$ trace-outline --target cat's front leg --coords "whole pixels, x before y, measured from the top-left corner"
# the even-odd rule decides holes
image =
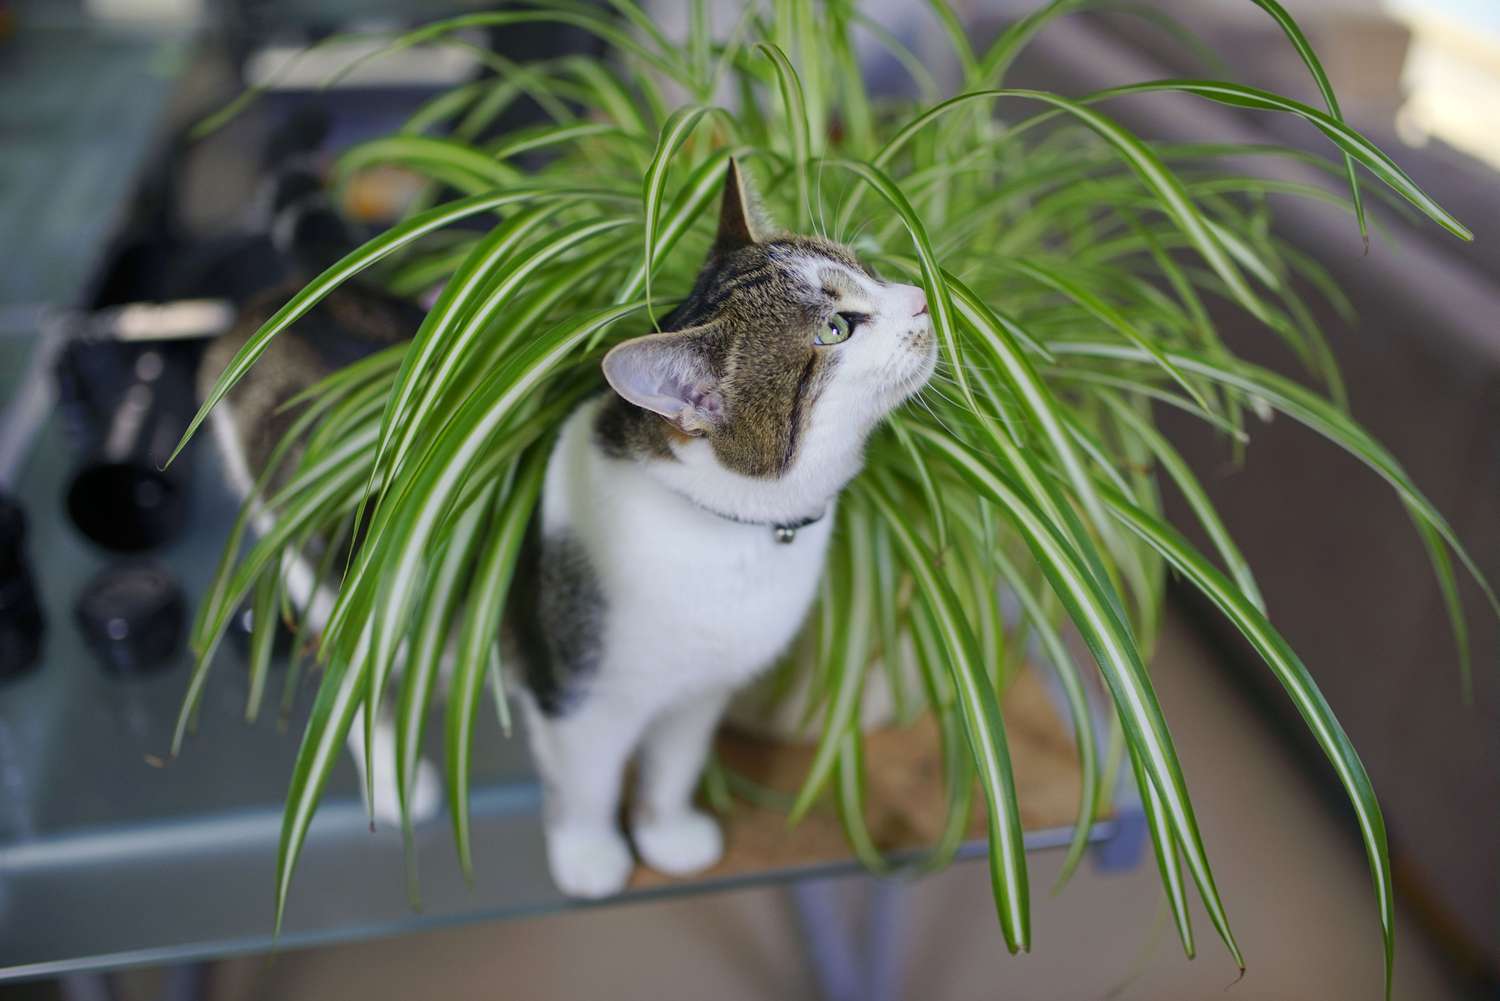
[[[631,815],[631,834],[643,862],[661,873],[680,876],[695,874],[713,866],[723,855],[723,837],[717,821],[692,803],[714,733],[726,707],[730,692],[718,691],[671,708],[652,722],[644,737],[639,758],[639,784]]]
[[[595,693],[580,706],[552,716],[542,712],[528,692],[522,698],[533,757],[542,780],[544,801],[543,824],[549,870],[557,887],[568,896],[597,899],[623,890],[634,864],[628,845],[618,826],[618,813],[625,765],[646,719],[637,705]]]

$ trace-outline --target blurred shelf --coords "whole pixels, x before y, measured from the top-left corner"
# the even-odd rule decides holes
[[[139,173],[155,141],[158,123],[186,59],[186,39],[114,30],[81,22],[65,27],[40,27],[29,13],[17,14],[17,32],[0,42],[0,172],[0,247],[6,248],[5,267],[0,270],[0,307],[36,303],[67,307],[84,305],[113,235],[121,222]]]

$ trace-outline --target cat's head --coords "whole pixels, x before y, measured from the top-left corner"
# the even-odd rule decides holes
[[[669,318],[673,330],[624,342],[607,354],[603,368],[610,385],[622,398],[663,418],[670,427],[674,454],[686,461],[709,450],[718,466],[746,478],[777,479],[813,462],[857,463],[867,434],[880,419],[924,385],[935,367],[936,345],[922,289],[883,281],[842,245],[816,237],[770,234],[760,220],[740,168],[731,160],[725,184],[717,236],[690,295]]]

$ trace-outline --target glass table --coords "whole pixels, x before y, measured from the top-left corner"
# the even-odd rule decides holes
[[[162,672],[134,679],[101,670],[71,621],[73,599],[88,577],[118,558],[88,543],[64,517],[60,500],[76,455],[55,420],[42,428],[17,491],[30,516],[29,552],[49,622],[41,665],[0,687],[0,980],[203,959],[271,949],[275,861],[282,801],[312,691],[306,689],[291,720],[278,721],[273,702],[280,672],[273,671],[270,706],[255,726],[242,721],[247,678],[241,653],[225,642],[207,688],[199,729],[178,759],[164,760],[189,667],[186,652]],[[421,907],[415,911],[408,899],[398,830],[370,830],[351,762],[338,763],[310,833],[291,892],[279,948],[289,948],[406,932],[453,922],[522,916],[582,905],[564,898],[549,883],[538,817],[540,794],[521,734],[507,740],[494,725],[477,728],[472,816],[476,871],[472,887],[459,872],[446,815],[415,831]],[[720,867],[694,880],[667,880],[642,871],[622,899],[711,891],[767,881],[788,882],[855,871],[831,808],[816,810],[794,831],[774,809],[737,804],[727,823],[729,852]],[[1029,849],[1066,845],[1076,800],[1076,765],[1069,736],[1039,680],[1025,673],[1012,687],[1006,708]],[[915,860],[941,821],[941,803],[917,804],[913,792],[938,792],[940,772],[935,740],[921,725],[876,736],[869,749],[871,828],[895,860]],[[193,503],[181,537],[153,556],[193,595],[202,590],[217,558],[235,506],[217,473],[212,443],[207,437],[193,446]],[[720,753],[770,786],[795,780],[807,750],[724,736]],[[1108,839],[1118,826],[1106,820],[1093,836]],[[977,836],[961,853],[983,854]],[[441,761],[435,740],[427,753]]]

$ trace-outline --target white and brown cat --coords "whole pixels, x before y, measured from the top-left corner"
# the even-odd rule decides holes
[[[723,840],[715,820],[694,807],[693,796],[712,736],[731,694],[774,662],[797,634],[817,591],[839,492],[861,468],[866,438],[885,415],[923,386],[936,365],[936,347],[922,289],[882,281],[844,247],[823,239],[764,232],[738,166],[730,163],[716,239],[689,295],[655,333],[624,342],[607,354],[602,367],[610,390],[582,404],[565,422],[550,459],[539,510],[513,586],[505,626],[533,756],[544,786],[546,852],[555,883],[567,894],[594,898],[621,890],[632,869],[631,841],[644,863],[669,875],[697,872],[720,858]],[[245,492],[273,442],[269,421],[277,405],[329,371],[327,336],[293,327],[215,413],[214,426],[234,484]],[[391,727],[376,726],[376,816],[395,817]],[[373,298],[361,306],[375,326],[349,335],[370,350],[391,342],[401,309]],[[204,364],[205,387],[263,317],[258,311],[211,350]],[[317,617],[329,604],[304,567],[287,567],[292,595]],[[413,801],[418,813],[437,810],[437,773],[425,762]],[[635,758],[638,778],[626,836],[617,823],[626,763]],[[335,301],[321,308],[357,313],[356,304]]]

